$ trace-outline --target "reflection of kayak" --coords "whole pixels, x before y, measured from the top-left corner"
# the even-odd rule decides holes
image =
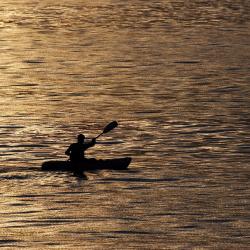
[[[93,170],[108,169],[119,170],[123,170],[127,169],[132,159],[133,158],[127,157],[125,158],[109,159],[103,160],[89,159],[78,165],[77,168],[81,167],[83,171],[86,170]],[[42,170],[51,171],[73,171],[74,166],[71,165],[71,162],[67,161],[47,161],[42,164]]]

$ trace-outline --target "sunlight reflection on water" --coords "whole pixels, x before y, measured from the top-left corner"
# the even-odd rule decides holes
[[[0,4],[0,103],[1,107],[0,142],[1,167],[0,171],[1,193],[0,211],[1,215],[0,246],[7,247],[86,249],[192,249],[196,248],[231,249],[243,249],[248,247],[249,223],[248,200],[249,186],[248,182],[250,145],[249,122],[249,7],[248,1],[131,1],[127,2],[97,1],[57,1],[45,0],[41,2],[24,0],[18,2],[9,0]],[[65,159],[64,151],[79,132],[85,133],[88,138],[95,136],[112,120],[118,120],[119,127],[101,138],[99,143],[87,153],[91,157],[106,158],[132,156],[133,160],[129,170],[121,172],[105,171],[87,173],[88,181],[79,179],[68,173],[47,173],[40,171],[41,162],[50,159]]]

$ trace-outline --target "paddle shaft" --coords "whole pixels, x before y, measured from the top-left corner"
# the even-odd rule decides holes
[[[95,136],[95,140],[105,133],[106,133],[112,130],[119,125],[118,124],[116,121],[113,121],[111,122],[107,125],[106,126],[103,130],[102,134],[101,132],[96,138]]]
[[[98,139],[102,134],[103,136],[103,132],[101,133],[97,136],[96,135],[95,140]]]

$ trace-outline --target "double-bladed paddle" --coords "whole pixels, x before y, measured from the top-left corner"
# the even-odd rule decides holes
[[[103,132],[98,135],[95,139],[99,138],[100,136],[106,133],[107,133],[117,127],[118,125],[117,121],[113,121],[111,122],[107,125],[105,127],[103,130]]]

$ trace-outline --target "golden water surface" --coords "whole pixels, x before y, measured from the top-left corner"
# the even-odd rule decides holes
[[[141,1],[83,0],[5,0],[0,3],[0,214],[0,247],[10,249],[26,247],[32,249],[249,249],[249,179],[250,145],[250,24],[250,3],[246,0],[186,1],[158,0]],[[119,127],[99,139],[98,144],[88,152],[88,157],[107,158],[130,156],[134,159],[128,171],[103,171],[86,173],[88,180],[82,180],[69,173],[40,172],[41,162],[52,159],[66,159],[64,151],[80,132],[91,138],[101,132],[104,126],[112,120],[118,120]]]

